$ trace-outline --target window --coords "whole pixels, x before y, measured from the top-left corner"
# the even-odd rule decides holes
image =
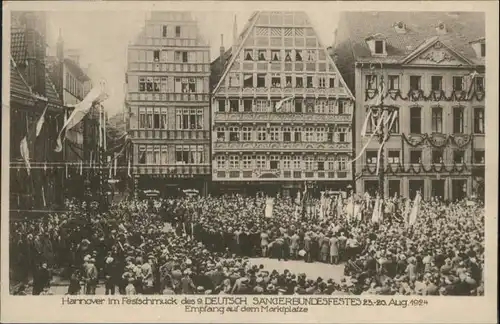
[[[229,102],[230,106],[229,109],[230,107],[230,112],[238,112],[239,110],[239,100],[235,99],[237,100],[230,100]]]
[[[254,87],[253,86],[253,74],[244,74],[243,79],[243,87],[248,88]]]
[[[239,168],[239,161],[240,163],[239,156],[237,155],[230,155],[229,158],[229,168],[234,169]]]
[[[455,150],[453,153],[453,157],[454,163],[461,164],[465,162],[465,152],[462,150]]]
[[[314,140],[314,128],[310,127],[306,127],[304,130],[304,141],[309,142],[315,141]]]
[[[166,165],[169,163],[168,158],[168,147],[166,146],[161,146],[161,164]]]
[[[258,127],[257,130],[257,137],[258,141],[266,141],[267,137],[267,129],[264,127]]]
[[[224,155],[218,155],[216,158],[217,168],[220,169],[225,169],[226,167],[226,159]]]
[[[257,87],[259,88],[266,87],[266,75],[264,74],[257,74]]]
[[[266,58],[267,51],[265,50],[259,50],[258,53],[258,60],[260,61],[264,61],[268,60]]]
[[[216,134],[217,138],[217,141],[221,142],[225,141],[225,128],[223,127],[218,127],[216,128],[217,136]]]
[[[139,154],[138,163],[141,164],[146,164],[146,148],[145,146],[141,146],[140,148],[139,146]]]
[[[422,151],[420,150],[411,150],[410,153],[410,163],[415,164],[421,163],[422,161]]]
[[[431,90],[434,91],[441,91],[442,89],[442,76],[431,76]]]
[[[330,88],[335,88],[335,77],[330,77],[330,81],[329,84]]]
[[[147,124],[146,117],[146,112],[143,108],[139,108],[139,128],[141,129],[145,129]]]
[[[174,55],[174,61],[180,63],[180,62],[185,63],[189,62],[188,61],[188,52],[184,51],[176,51]]]
[[[453,91],[460,91],[464,90],[463,81],[464,80],[463,77],[459,76],[454,76],[453,79]]]
[[[388,77],[389,89],[390,91],[399,90],[399,76],[395,75],[389,75]]]
[[[162,28],[162,35],[163,37],[167,37],[167,26],[163,25]]]
[[[313,83],[313,78],[314,77],[310,76],[305,77],[307,78],[307,88],[313,88],[314,84]]]
[[[383,54],[384,52],[384,41],[380,40],[376,40],[375,43],[375,54]]]
[[[320,156],[319,158],[318,156],[318,161],[316,162],[317,170],[320,171],[324,171],[325,169],[325,160],[324,162],[325,157],[324,156]]]
[[[139,91],[141,92],[146,91],[146,78],[142,77],[140,77],[139,80]]]
[[[348,170],[348,158],[345,156],[341,156],[339,157],[338,158],[338,171],[344,171]]]
[[[256,102],[256,112],[267,112],[269,111],[269,107],[268,102],[267,100],[257,99]]]
[[[303,77],[301,76],[299,77],[298,75],[296,78],[296,86],[294,87],[299,88],[303,88]]]
[[[218,100],[218,111],[221,112],[225,112],[226,108],[225,106],[226,102],[225,100]]]
[[[273,50],[272,49],[271,54],[272,61],[280,61],[280,51],[278,50]]]
[[[280,128],[278,127],[271,127],[270,130],[270,141],[280,141]]]
[[[324,127],[320,127],[316,129],[316,141],[319,142],[325,142],[326,138],[326,132]]]
[[[389,150],[388,153],[388,163],[393,164],[399,164],[400,162],[400,151],[398,150]]]
[[[256,167],[259,169],[265,169],[266,167],[266,156],[262,155],[258,155],[257,157],[256,155]]]
[[[326,88],[326,77],[324,76],[319,76],[318,79],[318,87],[321,88]]]
[[[291,127],[284,127],[283,130],[283,141],[286,142],[291,142]]]
[[[481,57],[485,57],[486,53],[486,45],[487,44],[484,43],[480,44],[480,51]]]
[[[253,50],[251,49],[245,49],[244,52],[244,60],[247,61],[253,61]]]
[[[485,133],[484,112],[484,108],[474,108],[474,133],[479,134],[483,134]]]
[[[316,51],[312,50],[308,50],[310,51],[307,51],[308,56],[307,57],[307,61],[311,62],[315,62],[316,60]]]
[[[325,113],[327,105],[327,104],[326,100],[324,100],[318,99],[317,101],[316,99],[315,112],[317,113],[321,113],[321,114]]]
[[[338,100],[337,102],[338,108],[337,106],[338,111],[338,114],[346,114],[347,112],[345,110],[345,101],[341,100]]]
[[[416,134],[420,134],[421,132],[421,108],[419,107],[411,107],[410,110],[410,133]]]
[[[151,92],[153,91],[153,78],[149,77],[147,77],[146,80],[146,91]]]
[[[245,169],[251,169],[252,167],[252,156],[248,155],[243,155],[242,158],[242,168]]]
[[[439,164],[443,163],[443,151],[441,150],[432,150],[432,163],[435,164]]]
[[[178,145],[175,147],[176,161],[177,164],[200,164],[204,163],[203,145]]]
[[[285,62],[290,62],[292,61],[291,54],[291,50],[285,50]]]
[[[462,107],[454,107],[453,110],[453,133],[458,134],[460,134],[464,132],[464,108]]]
[[[279,169],[279,163],[280,165],[279,156],[275,155],[271,155],[270,160],[270,168],[271,170],[275,170]]]
[[[285,155],[283,156],[282,157],[282,168],[285,169],[291,169],[291,156],[289,155]]]
[[[421,76],[410,76],[410,90],[414,91],[421,90]]]
[[[295,50],[295,61],[300,62],[298,61],[302,61],[302,55],[300,50]]]
[[[251,141],[252,129],[251,127],[242,127],[242,140],[245,141]]]
[[[315,107],[314,100],[312,99],[307,99],[306,102],[306,112],[309,113],[314,113],[315,111]]]
[[[281,77],[277,76],[273,76],[271,79],[271,83],[272,87],[281,87]]]
[[[161,164],[161,155],[160,146],[156,146],[154,147],[153,164]]]
[[[305,170],[313,170],[314,168],[314,156],[306,156],[304,160],[304,164]]]
[[[166,77],[162,77],[161,80],[161,87],[160,91],[164,93],[170,92],[168,88],[167,78]]]
[[[302,111],[302,104],[303,104],[301,100],[295,100],[295,112],[297,113],[301,113]]]
[[[182,61],[183,63],[187,63],[188,61],[188,52],[184,52],[186,51],[182,52]]]
[[[243,106],[244,112],[251,112],[252,110],[252,100],[246,99],[247,100],[243,100]]]
[[[329,155],[327,159],[327,169],[332,171],[336,169],[335,166],[336,163],[335,158],[333,155]]]
[[[484,164],[485,162],[485,151],[483,150],[475,150],[474,153],[474,163],[479,164]]]
[[[302,140],[302,129],[300,127],[296,127],[294,131],[294,142],[301,142]]]
[[[175,29],[176,37],[181,37],[181,26],[176,26]]]
[[[159,62],[160,58],[160,51],[158,50],[154,50],[153,53],[153,57],[155,62]]]
[[[376,90],[377,86],[377,76],[375,75],[366,75],[366,89],[369,90]]]
[[[337,128],[334,135],[334,140],[337,142],[343,143],[346,142],[350,142],[348,127],[337,127]]]
[[[167,114],[168,113],[164,112],[161,114],[160,127],[162,129],[167,129]]]
[[[435,133],[441,133],[443,132],[442,127],[442,108],[440,107],[433,107],[432,110],[432,132]]]
[[[229,127],[229,141],[231,142],[235,142],[239,141],[239,131],[238,127]]]
[[[475,90],[478,92],[484,92],[484,77],[476,76],[475,79]]]
[[[293,158],[293,169],[296,170],[301,170],[302,168],[301,164],[302,160],[300,155],[294,155]]]
[[[369,164],[375,164],[377,163],[377,159],[378,153],[377,151],[371,151],[367,150],[366,153],[366,163]]]
[[[399,115],[400,114],[396,115],[395,119],[390,130],[390,132],[395,134],[399,133]],[[392,118],[391,116],[391,120],[392,122]]]
[[[396,197],[400,195],[400,180],[389,180],[389,197]]]
[[[292,87],[292,76],[285,76],[285,86],[288,87]]]
[[[176,108],[176,125],[178,130],[188,130],[203,129],[203,110],[194,108]]]
[[[159,113],[155,113],[153,116],[153,128],[155,129],[159,129],[160,127],[160,115]]]
[[[148,109],[147,112],[147,123],[146,128],[151,129],[153,128],[153,114],[151,109]]]

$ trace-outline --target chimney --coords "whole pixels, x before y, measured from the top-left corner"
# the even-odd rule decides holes
[[[46,95],[45,86],[45,82],[46,72],[45,68],[46,50],[46,44],[44,36],[41,32],[45,31],[44,27],[45,25],[45,18],[43,12],[26,12],[24,15],[25,39],[27,50],[27,80],[34,92],[44,96]]]
[[[221,34],[221,38],[220,55],[220,74],[222,75],[224,69],[225,63],[225,48],[223,42],[223,34]]]

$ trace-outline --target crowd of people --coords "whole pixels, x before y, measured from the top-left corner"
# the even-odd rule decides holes
[[[69,281],[67,294],[95,294],[98,286],[102,284],[106,294],[350,294],[413,295],[482,295],[484,291],[484,207],[480,201],[464,201],[445,204],[434,200],[418,202],[420,210],[414,223],[409,224],[407,215],[413,201],[401,198],[385,199],[382,216],[375,221],[372,217],[374,205],[373,199],[362,199],[352,215],[353,204],[347,199],[330,199],[326,209],[323,199],[309,199],[308,211],[300,207],[304,203],[290,198],[277,197],[273,201],[272,216],[266,212],[268,198],[234,195],[218,197],[191,197],[168,199],[123,201],[102,212],[95,205],[68,201],[66,212],[51,214],[43,218],[14,221],[10,225],[11,277],[22,283],[16,286],[15,294],[27,294],[27,282],[31,282],[33,295],[50,294],[53,272]],[[280,272],[256,263],[255,257],[268,257],[283,260],[299,260],[344,265],[344,278],[311,278],[304,274],[287,270]]]

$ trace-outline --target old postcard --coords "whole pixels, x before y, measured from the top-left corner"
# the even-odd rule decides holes
[[[498,2],[240,2],[236,1],[94,2],[39,2],[4,3],[2,99],[2,322],[166,322],[389,323],[496,323],[497,288],[498,70]]]

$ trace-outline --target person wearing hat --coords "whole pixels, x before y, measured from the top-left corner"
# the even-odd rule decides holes
[[[43,261],[40,266],[35,273],[33,281],[33,295],[40,295],[45,287],[50,287],[51,279],[52,281],[52,276],[51,272],[48,268],[47,262]]]
[[[103,269],[105,281],[105,295],[110,295],[108,294],[114,295],[116,286],[118,283],[117,278],[118,280],[118,272],[117,265],[113,257],[109,256],[105,259],[105,264]]]
[[[191,275],[191,270],[187,269],[183,271],[183,276],[180,281],[181,291],[182,294],[194,294],[194,293],[197,288],[194,284],[192,279],[190,275]]]
[[[98,271],[96,266],[95,265],[95,259],[91,257],[86,266],[84,275],[85,287],[85,294],[90,295],[95,295],[96,290],[98,282]]]

